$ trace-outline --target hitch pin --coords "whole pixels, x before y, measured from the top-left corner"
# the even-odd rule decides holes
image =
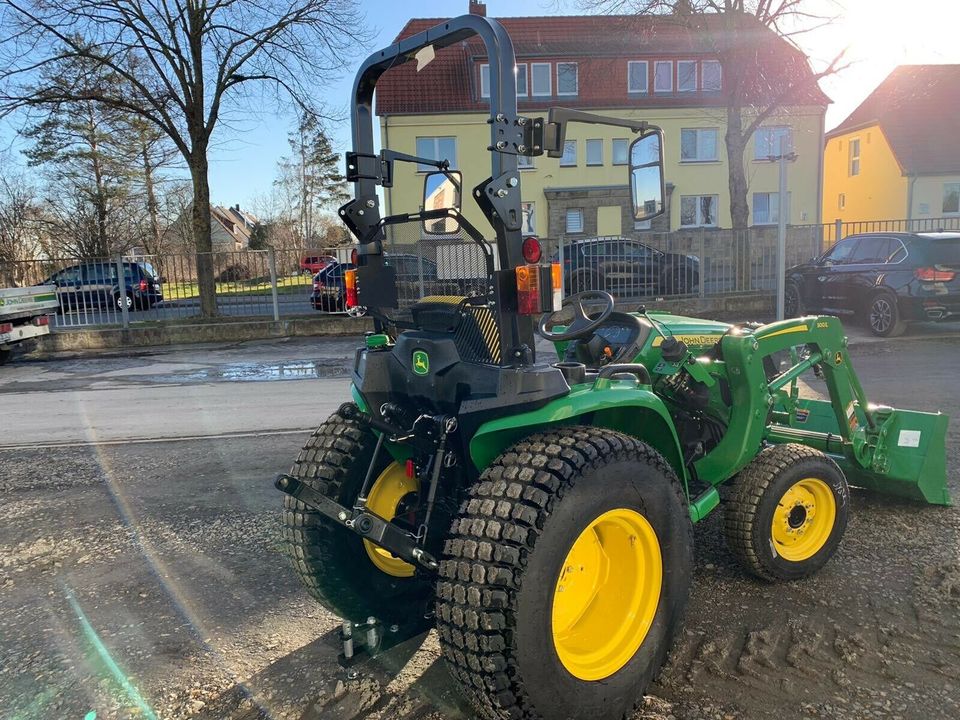
[[[344,658],[348,660],[352,658],[354,654],[353,637],[353,625],[351,621],[344,621],[342,627],[341,634]]]

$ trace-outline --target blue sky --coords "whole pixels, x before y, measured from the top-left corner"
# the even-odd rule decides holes
[[[808,54],[815,68],[820,67],[842,47],[849,47],[848,57],[854,64],[842,74],[824,81],[822,87],[834,101],[827,114],[827,130],[842,121],[896,65],[906,63],[960,63],[960,45],[954,36],[960,23],[960,3],[943,0],[912,0],[907,11],[900,0],[807,0],[809,9],[840,16],[826,27],[795,39]],[[215,132],[210,161],[211,195],[216,204],[249,206],[270,192],[278,160],[288,151],[286,136],[294,119],[270,108],[248,115],[242,123],[221,124]],[[389,44],[410,17],[454,16],[467,11],[468,0],[432,2],[425,0],[367,0],[361,4],[375,37],[367,51],[359,50],[342,76],[317,87],[319,96],[331,109],[346,113],[354,73],[369,51]],[[488,16],[537,15],[578,12],[578,4],[573,0],[532,0],[487,0]],[[340,153],[349,148],[349,123],[345,121],[330,126],[335,148]]]

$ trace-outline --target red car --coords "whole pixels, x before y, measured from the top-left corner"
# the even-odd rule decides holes
[[[335,257],[327,255],[318,255],[316,256],[304,256],[301,261],[300,265],[301,273],[305,274],[314,275],[329,264],[336,261]]]

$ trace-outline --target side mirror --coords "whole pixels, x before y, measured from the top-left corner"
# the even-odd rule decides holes
[[[630,188],[633,207],[633,214],[636,221],[649,220],[664,213],[665,192],[663,176],[663,162],[662,139],[660,132],[655,132],[634,140],[629,149]]]
[[[458,219],[437,211],[454,210],[459,211],[461,203],[462,174],[458,171],[434,171],[427,173],[424,179],[423,206],[423,213],[434,213],[433,217],[425,217],[422,221],[423,233],[437,235],[453,234],[459,232],[460,226]]]

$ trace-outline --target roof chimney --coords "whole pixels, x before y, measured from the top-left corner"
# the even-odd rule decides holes
[[[486,4],[480,0],[469,0],[469,14],[477,15],[485,17],[486,15]]]

